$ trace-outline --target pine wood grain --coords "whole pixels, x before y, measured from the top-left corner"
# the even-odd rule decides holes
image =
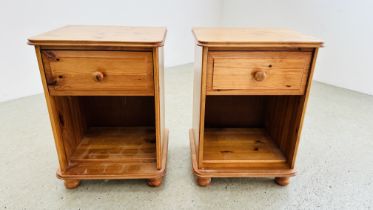
[[[87,126],[92,127],[154,127],[156,122],[155,121],[155,100],[153,96],[82,96],[83,97],[78,97],[81,108],[81,112],[84,112],[84,118],[86,121]]]
[[[79,93],[81,95],[95,95],[95,91],[105,91],[107,95],[110,95],[110,91],[120,92],[122,94],[127,94],[134,95],[134,93],[145,95],[154,95],[153,68],[153,60],[151,52],[137,52],[115,51],[85,51],[53,50],[41,51],[49,90],[52,95],[70,95],[71,92]]]
[[[97,26],[75,25],[68,25],[42,34],[31,37],[28,39],[28,43],[32,45],[53,46],[109,46],[156,47],[162,46],[164,42],[166,34],[166,28],[162,27],[139,27],[117,26]]]
[[[249,97],[245,96],[211,96],[206,96],[205,115],[205,128],[234,128],[257,127],[263,127],[263,118],[265,114],[266,110],[265,104],[266,96],[253,96]]]
[[[290,164],[290,166],[294,169],[300,140],[303,125],[304,117],[305,117],[308,100],[312,84],[312,80],[315,69],[316,63],[317,58],[319,49],[315,48],[313,53],[311,69],[310,70],[310,74],[308,78],[307,84],[307,88],[304,95],[301,96],[299,100],[300,100],[296,109],[297,115],[297,116],[294,121],[294,126],[292,132],[293,130],[290,140],[292,146],[289,149],[289,153],[288,157]]]
[[[207,94],[212,95],[241,95],[256,93],[261,95],[266,94],[303,94],[305,88],[312,52],[298,52],[266,51],[253,52],[231,51],[209,53],[208,61]],[[259,73],[263,73],[263,78],[260,80],[255,76]]]
[[[65,171],[68,165],[68,159],[67,159],[64,147],[64,141],[62,140],[61,133],[61,129],[59,125],[59,119],[57,111],[57,107],[55,98],[51,96],[50,95],[48,91],[47,79],[46,77],[42,59],[41,50],[39,46],[35,46],[35,50],[36,56],[38,63],[39,70],[42,83],[47,106],[48,108],[48,112],[52,129],[54,140],[55,145],[57,153],[60,169],[60,171]]]
[[[254,163],[282,163],[286,162],[286,159],[280,150],[272,141],[270,137],[264,129],[254,128],[205,128],[204,160],[205,162],[224,163],[236,162],[247,163],[253,162]]]
[[[323,43],[322,41],[311,36],[302,34],[301,33],[285,29],[281,29],[249,28],[211,28],[202,27],[198,28],[193,28],[193,33],[197,43],[199,45],[211,47],[220,47],[222,46],[227,47],[231,46],[242,47],[292,47],[321,47]]]
[[[289,167],[285,168],[274,168],[270,169],[266,168],[239,168],[241,167],[235,168],[224,168],[218,167],[202,168],[198,166],[197,155],[197,148],[194,142],[192,132],[194,132],[190,128],[189,132],[190,148],[191,152],[192,166],[194,174],[199,178],[213,178],[236,177],[290,177],[295,175],[295,171]]]
[[[194,73],[193,88],[193,116],[192,127],[193,131],[194,139],[198,141],[194,142],[198,145],[199,144],[200,130],[201,125],[200,123],[201,115],[200,117],[201,105],[201,97],[202,97],[201,93],[201,89],[202,83],[201,85],[202,66],[202,62],[203,58],[202,57],[202,53],[203,49],[199,46],[195,46],[195,59],[193,69]]]
[[[63,150],[66,156],[67,160],[71,160],[70,159],[75,149],[80,143],[84,133],[86,129],[86,121],[81,111],[81,107],[79,101],[77,97],[72,97],[54,97],[53,99],[55,102],[56,107],[55,108],[55,113],[57,117],[57,125],[60,131],[60,137],[63,142],[64,146]]]
[[[155,162],[144,161],[138,162],[110,162],[110,160],[98,162],[99,161],[86,161],[78,163],[71,164],[67,170],[63,172],[60,170],[57,171],[57,177],[66,180],[80,180],[103,179],[147,179],[150,181],[153,179],[161,179],[165,174],[167,160],[168,148],[168,131],[166,128],[165,134],[165,138],[163,142],[161,169],[157,169]]]
[[[88,162],[102,162],[110,163],[114,162],[121,163],[147,162],[151,163],[156,161],[156,150],[155,146],[156,140],[154,127],[90,127],[85,133],[70,159],[70,164],[73,165],[78,163],[80,164]]]
[[[201,168],[202,166],[203,168],[203,155],[204,149],[203,151],[204,145],[204,138],[205,118],[205,113],[206,95],[206,91],[207,87],[206,86],[207,70],[208,48],[203,46],[202,51],[202,57],[201,82],[200,103],[200,109],[199,124],[199,141],[198,162]]]
[[[159,170],[162,165],[161,159],[162,151],[162,141],[164,141],[165,135],[165,117],[164,86],[165,86],[164,81],[164,69],[163,46],[158,48],[153,48],[154,74],[154,82],[155,86],[154,90],[156,94],[154,98],[155,102],[155,113],[156,137],[158,140],[156,144],[157,167]]]

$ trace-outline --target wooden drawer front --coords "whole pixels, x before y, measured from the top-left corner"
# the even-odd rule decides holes
[[[50,94],[55,95],[146,95],[154,95],[153,65],[152,52],[138,52],[116,51],[79,51],[57,50],[43,50],[42,55],[46,77]]]
[[[207,94],[213,95],[220,94],[296,94],[303,94],[304,92],[311,60],[311,52],[267,51],[259,51],[255,52],[209,52],[208,58]]]

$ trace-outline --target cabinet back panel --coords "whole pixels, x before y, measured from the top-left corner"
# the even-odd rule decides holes
[[[86,118],[88,128],[89,127],[93,126],[97,127],[101,126],[106,127],[117,126],[128,127],[147,126],[155,126],[155,115],[154,96],[92,96],[86,97],[82,96],[84,97],[79,97],[82,109],[84,110],[84,114]]]
[[[229,128],[252,127],[263,127],[264,125],[265,96],[206,96],[205,115],[205,128]]]

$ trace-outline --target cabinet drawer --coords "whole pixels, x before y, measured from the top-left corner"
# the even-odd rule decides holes
[[[306,83],[311,60],[312,52],[284,51],[238,51],[234,52],[230,51],[211,51],[208,55],[207,94],[213,95],[222,94],[235,94],[239,95],[246,94],[291,94],[295,95],[304,93]]]
[[[80,51],[58,50],[45,50],[41,52],[49,91],[51,95],[142,95],[154,95],[153,65],[152,52],[107,51]]]

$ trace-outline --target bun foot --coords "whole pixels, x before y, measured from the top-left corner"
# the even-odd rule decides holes
[[[148,186],[154,187],[158,187],[159,186],[162,184],[162,179],[164,178],[161,177],[157,178],[149,179],[147,182]]]
[[[68,180],[64,180],[64,182],[65,188],[69,189],[73,189],[79,186],[80,184],[80,180],[70,179]]]
[[[204,187],[208,186],[211,182],[211,178],[197,177],[197,182],[199,186]]]
[[[279,185],[281,186],[285,186],[289,184],[289,182],[290,178],[288,177],[276,177],[274,181]]]

